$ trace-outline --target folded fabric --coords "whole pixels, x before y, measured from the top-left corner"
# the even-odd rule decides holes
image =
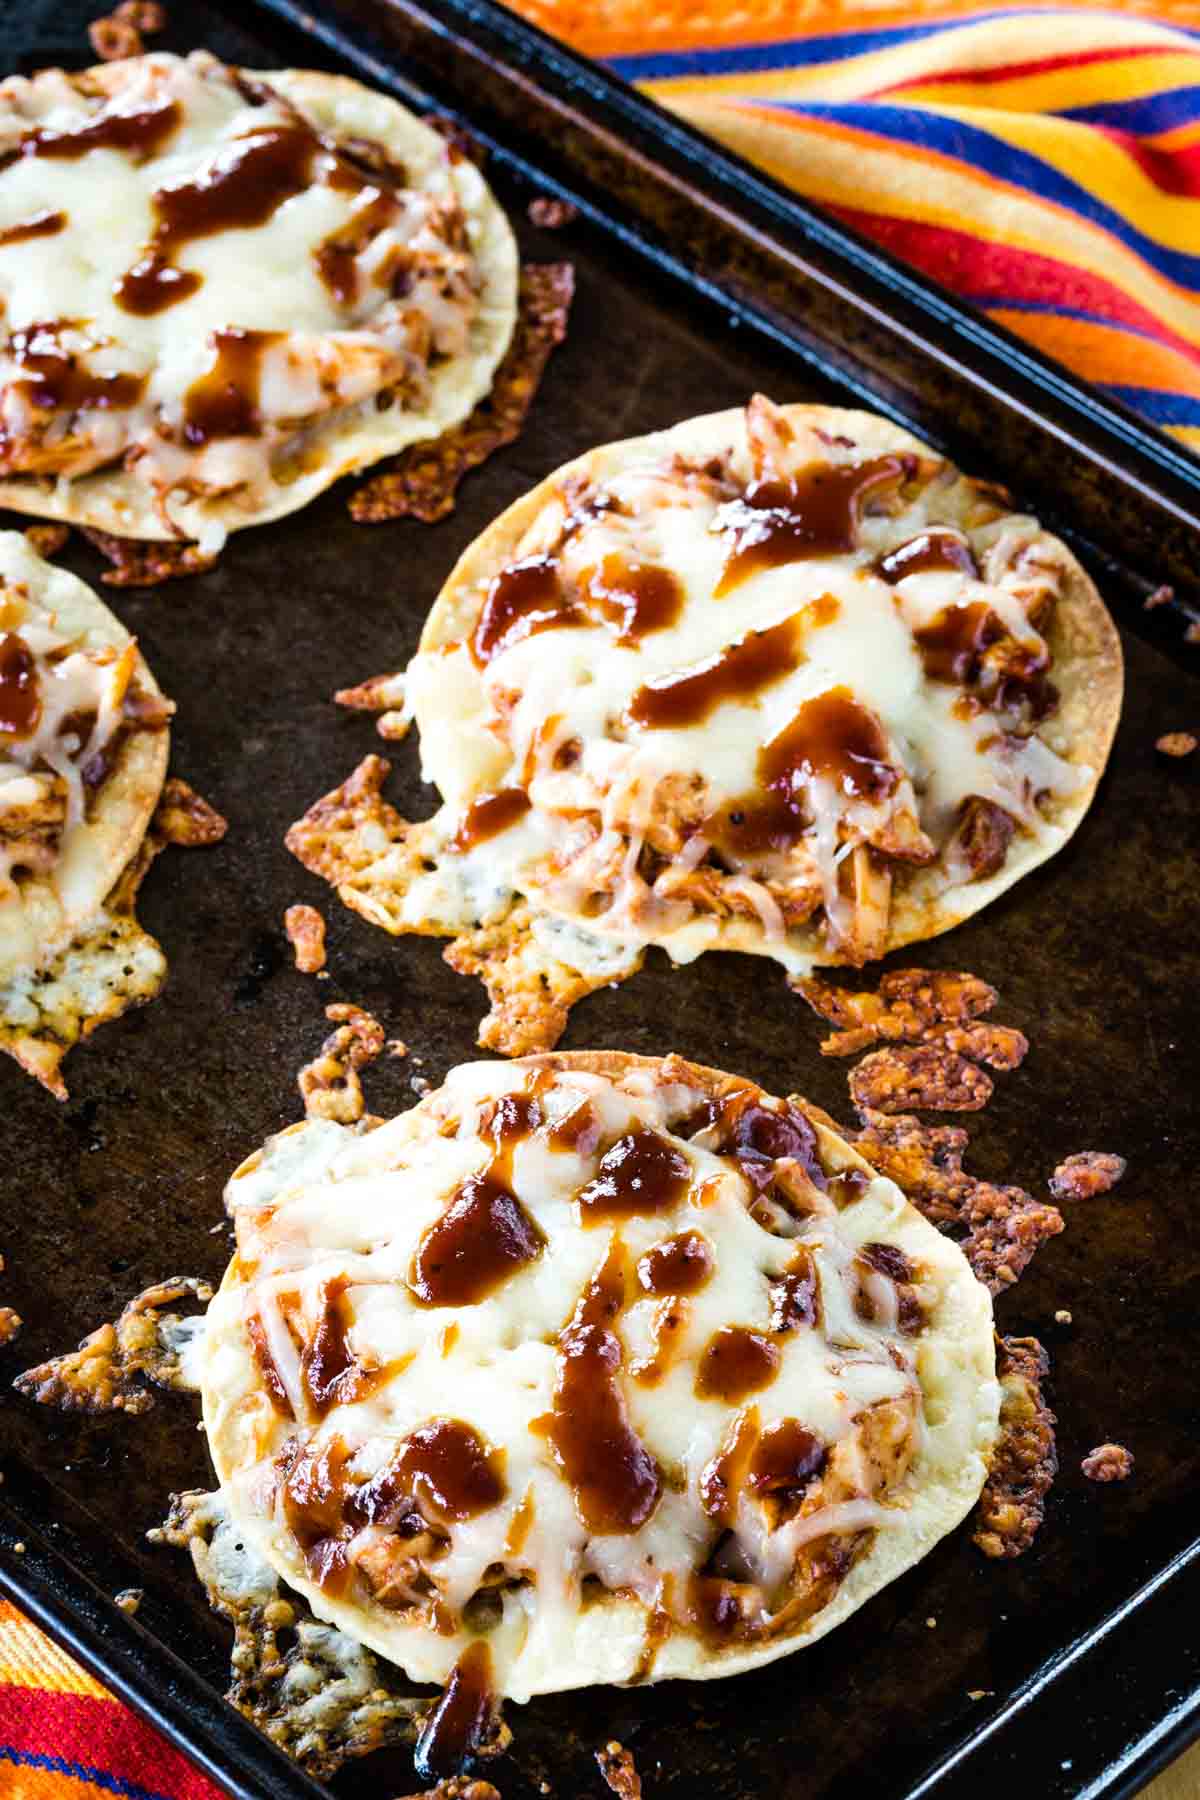
[[[957,293],[1176,437],[1200,451],[1200,5],[1161,5],[1149,13],[1064,7],[991,8],[958,4],[903,12],[885,7],[757,0],[692,5],[686,0],[658,0],[651,14],[628,0],[516,0],[518,10],[611,66],[671,109]]]

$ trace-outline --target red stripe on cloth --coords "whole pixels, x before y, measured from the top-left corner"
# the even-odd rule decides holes
[[[124,1781],[178,1800],[224,1800],[220,1790],[150,1727],[114,1700],[6,1686],[0,1693],[0,1744],[21,1752],[40,1752],[105,1772]]]
[[[1068,69],[1147,56],[1200,56],[1200,49],[1173,44],[1144,44],[1120,47],[1112,46],[1077,52],[1066,52],[1043,58],[978,67],[962,66],[912,75],[899,82],[873,90],[862,98],[870,98],[915,86],[924,87],[940,85],[986,85]]]
[[[1119,288],[1075,266],[1035,252],[975,238],[961,231],[835,205],[829,210],[907,262],[980,305],[1032,303],[1087,313],[1152,337],[1200,366],[1200,349]]]
[[[1160,191],[1173,197],[1200,198],[1200,143],[1172,151],[1163,150],[1125,131],[1110,126],[1092,125],[1091,129],[1100,133],[1120,147]]]

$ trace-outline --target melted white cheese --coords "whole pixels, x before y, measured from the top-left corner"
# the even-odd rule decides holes
[[[586,1103],[600,1128],[589,1149],[552,1147],[543,1131],[516,1143],[509,1186],[545,1239],[543,1251],[475,1304],[429,1308],[409,1287],[414,1255],[463,1182],[489,1163],[487,1127],[497,1096],[528,1089],[523,1066],[491,1063],[459,1067],[425,1106],[364,1135],[325,1122],[293,1129],[238,1171],[227,1193],[238,1231],[239,1256],[209,1314],[204,1382],[209,1443],[236,1517],[262,1551],[327,1615],[422,1679],[444,1679],[468,1636],[460,1612],[501,1567],[500,1616],[489,1633],[498,1691],[516,1697],[588,1679],[629,1679],[643,1654],[647,1608],[666,1606],[668,1635],[693,1650],[659,1649],[655,1674],[697,1666],[683,1597],[722,1531],[704,1509],[701,1480],[738,1416],[754,1405],[762,1428],[793,1419],[822,1439],[841,1468],[853,1469],[867,1409],[889,1401],[912,1414],[895,1481],[876,1490],[867,1478],[773,1531],[765,1503],[743,1490],[724,1555],[769,1594],[787,1579],[799,1547],[826,1532],[889,1531],[909,1520],[921,1480],[903,1472],[945,1428],[952,1433],[956,1482],[978,1464],[979,1432],[994,1413],[994,1381],[972,1377],[972,1409],[981,1394],[981,1425],[956,1414],[923,1422],[926,1342],[900,1333],[894,1304],[868,1323],[856,1303],[859,1247],[878,1240],[904,1245],[927,1273],[934,1314],[957,1284],[972,1296],[951,1359],[987,1346],[986,1297],[967,1274],[959,1252],[924,1225],[891,1182],[878,1178],[842,1207],[812,1189],[812,1211],[777,1234],[750,1216],[750,1186],[733,1161],[670,1132],[702,1096],[638,1070],[619,1080],[573,1070],[539,1082],[542,1111],[552,1123]],[[358,1577],[348,1601],[314,1590],[283,1507],[275,1458],[295,1435],[309,1451],[344,1445],[354,1478],[368,1478],[386,1466],[406,1437],[433,1419],[463,1420],[502,1461],[504,1498],[448,1528],[446,1545],[423,1568],[450,1617],[443,1630],[378,1603]],[[544,1423],[553,1409],[561,1332],[617,1241],[628,1267],[625,1308],[611,1325],[623,1347],[618,1384],[629,1422],[664,1476],[652,1515],[635,1531],[592,1533],[547,1440]],[[640,1127],[662,1133],[692,1167],[687,1191],[663,1210],[588,1224],[576,1198],[610,1143]],[[714,1267],[706,1286],[673,1308],[682,1318],[665,1375],[655,1386],[637,1380],[634,1367],[651,1350],[657,1298],[640,1294],[631,1270],[646,1251],[686,1230],[704,1238]],[[301,1353],[317,1330],[329,1281],[345,1281],[349,1347],[362,1367],[386,1371],[363,1396],[315,1414],[301,1375]],[[779,1354],[775,1378],[743,1404],[697,1394],[697,1366],[714,1333],[734,1324],[769,1335]],[[771,1284],[805,1248],[819,1273],[822,1321],[773,1334]],[[257,1313],[296,1422],[275,1409],[250,1351],[244,1320]],[[352,1561],[387,1539],[382,1526],[364,1525],[348,1546]],[[612,1603],[604,1625],[585,1602],[585,1582],[598,1582]],[[529,1508],[533,1517],[516,1550],[509,1537]]]
[[[441,180],[437,192],[401,189],[388,216],[368,230],[352,265],[356,293],[340,300],[319,272],[316,252],[336,233],[355,230],[388,183],[373,185],[368,171],[358,192],[313,179],[257,222],[190,238],[169,256],[173,267],[198,281],[194,291],[159,312],[139,316],[117,302],[119,282],[148,255],[158,219],[154,194],[206,179],[264,132],[297,124],[297,111],[273,94],[258,105],[238,90],[231,71],[203,52],[184,59],[157,53],[123,64],[120,90],[106,101],[85,95],[58,70],[0,83],[0,430],[15,448],[6,472],[80,474],[121,458],[155,489],[163,505],[177,484],[261,501],[278,471],[276,457],[312,418],[372,404],[382,390],[406,383],[418,397],[430,356],[453,357],[464,349],[480,282],[472,254],[449,241],[462,221],[452,182]],[[257,359],[257,430],[204,443],[188,433],[187,392],[217,365],[216,334],[232,328],[281,334]],[[32,350],[69,355],[91,375],[126,374],[143,384],[133,404],[61,404],[47,430],[34,402],[39,389],[18,351],[33,327]],[[76,133],[101,118],[171,104],[179,108],[179,124],[146,152],[100,144],[72,158],[27,153],[36,133]],[[62,230],[4,244],[3,233],[47,212],[65,216]],[[396,261],[412,258],[412,281],[391,297]]]
[[[956,569],[911,574],[892,586],[873,570],[875,561],[939,520],[939,483],[933,482],[897,516],[865,516],[857,550],[758,569],[722,596],[716,593],[732,544],[721,497],[679,477],[651,448],[598,486],[620,509],[584,519],[557,554],[566,587],[613,555],[670,571],[684,592],[676,620],[629,645],[601,621],[516,635],[480,669],[466,640],[423,649],[407,668],[405,697],[421,730],[422,775],[444,795],[444,809],[425,831],[435,870],[410,882],[402,914],[413,926],[433,918],[449,930],[498,917],[509,895],[523,892],[545,914],[573,921],[626,961],[640,945],[659,941],[680,962],[729,937],[724,920],[669,894],[711,848],[705,832],[689,826],[652,893],[638,872],[639,853],[693,811],[709,818],[759,790],[759,752],[790,725],[806,702],[842,687],[879,722],[898,781],[892,794],[878,800],[849,794],[824,777],[807,783],[812,822],[791,851],[735,856],[722,892],[747,902],[740,948],[760,948],[798,971],[813,964],[812,933],[789,932],[778,903],[795,883],[816,883],[835,928],[842,908],[838,867],[855,843],[877,841],[913,813],[935,854],[945,845],[968,795],[997,803],[1029,839],[1050,845],[1062,834],[1042,808],[1084,788],[1092,772],[1052,747],[1054,718],[1034,736],[1011,736],[1012,721],[985,706],[965,707],[961,687],[928,678],[914,634],[944,609],[980,602],[1036,657],[1047,651],[1018,597],[1029,588],[1020,557],[1039,533],[1035,520],[1013,517],[975,530],[972,543],[988,581]],[[700,668],[740,639],[795,618],[802,645],[792,667],[749,697],[724,699],[699,723],[651,730],[629,714],[638,688]],[[512,828],[463,854],[445,849],[473,797],[516,781],[526,787],[533,807]],[[525,535],[512,562],[554,545],[567,504],[555,498]],[[726,453],[725,468],[743,485],[752,477],[745,449]],[[1059,575],[1051,558],[1038,578],[1051,594]],[[469,599],[457,597],[459,619],[472,617]],[[573,741],[577,754],[563,766],[561,747]]]

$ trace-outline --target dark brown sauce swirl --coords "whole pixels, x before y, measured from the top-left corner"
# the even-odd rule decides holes
[[[688,1193],[693,1168],[688,1158],[655,1131],[641,1128],[622,1137],[605,1152],[600,1161],[598,1174],[578,1192],[576,1197],[584,1224],[598,1223],[661,1211],[674,1206]]]
[[[359,279],[356,259],[376,235],[387,226],[398,209],[394,193],[383,189],[374,189],[343,226],[324,240],[314,254],[318,275],[337,303],[346,308],[358,299]],[[341,174],[329,184],[335,187],[345,187],[345,175]]]
[[[916,629],[913,634],[926,676],[929,680],[950,684],[968,685],[975,680],[985,651],[1004,634],[1002,625],[986,602],[978,601],[944,608],[924,626]]]
[[[303,191],[311,181],[314,160],[323,147],[317,136],[304,124],[266,126],[224,148],[197,177],[155,191],[153,205],[158,220],[144,255],[114,289],[114,299],[127,311],[141,315],[158,313],[193,292],[199,278],[182,279],[171,263],[178,252],[191,242],[233,229],[248,229],[265,224],[284,202]]]
[[[876,560],[874,570],[888,583],[894,585],[909,575],[927,572],[958,571],[977,579],[980,571],[969,542],[959,531],[942,527],[934,527],[919,534]]]
[[[212,333],[214,356],[212,367],[187,390],[184,401],[184,438],[188,444],[198,448],[213,440],[257,435],[260,429],[259,396],[262,358],[267,350],[282,337],[282,333],[232,327]]]
[[[804,703],[790,724],[758,752],[758,790],[717,813],[706,826],[719,848],[738,858],[787,851],[802,837],[811,822],[809,787],[816,778],[832,783],[841,797],[879,802],[895,790],[899,777],[887,759],[887,743],[876,719],[845,687],[836,687]]]
[[[638,687],[628,709],[632,722],[646,729],[678,729],[704,722],[723,702],[752,699],[794,670],[803,659],[802,632],[796,619],[790,618],[764,630],[749,633],[700,666],[684,673],[662,677]]]
[[[466,1180],[440,1218],[423,1235],[413,1261],[408,1284],[419,1301],[429,1307],[461,1307],[481,1302],[513,1274],[537,1259],[544,1247],[545,1240],[514,1194],[489,1170]]]
[[[767,1428],[760,1436],[749,1465],[748,1485],[754,1493],[774,1495],[785,1504],[794,1504],[824,1468],[828,1455],[827,1447],[817,1436],[794,1419],[784,1419]]]
[[[617,629],[617,642],[624,644],[636,643],[644,636],[673,625],[680,616],[684,598],[682,586],[672,572],[662,567],[627,561],[616,553],[609,553],[586,583],[589,605]]]
[[[124,372],[103,374],[90,371],[81,365],[78,354],[63,349],[54,324],[34,324],[13,333],[6,349],[24,373],[20,382],[33,406],[45,410],[123,409],[135,405],[145,390],[145,377]]]
[[[41,703],[36,665],[32,651],[19,634],[8,631],[0,640],[0,741],[25,739],[35,732],[41,716]]]
[[[905,459],[892,455],[853,464],[814,465],[787,481],[774,480],[754,482],[742,499],[729,503],[718,516],[720,524],[733,535],[733,544],[713,594],[721,598],[755,573],[801,560],[851,552],[856,546],[861,511],[869,494],[901,484],[908,472]]]
[[[321,1588],[334,1593],[344,1590],[350,1575],[346,1552],[347,1532],[343,1511],[346,1489],[347,1446],[338,1436],[321,1446],[306,1446],[293,1438],[280,1454],[277,1465],[282,1507],[286,1523],[302,1552],[309,1575]]]
[[[350,1284],[347,1277],[338,1277],[326,1284],[323,1297],[323,1312],[316,1331],[306,1345],[301,1360],[301,1378],[314,1412],[321,1417],[334,1405],[350,1404],[363,1398],[391,1372],[386,1367],[366,1368],[359,1363],[348,1343],[348,1332],[353,1323],[353,1314],[346,1291]]]
[[[395,1525],[398,1516],[415,1505],[424,1521],[444,1526],[467,1521],[500,1504],[507,1494],[502,1455],[489,1447],[472,1426],[458,1419],[438,1418],[410,1433],[391,1460],[367,1483],[348,1492],[344,1517],[356,1529],[369,1524]]]
[[[569,595],[563,583],[557,556],[545,554],[524,558],[504,568],[491,580],[471,642],[471,653],[479,667],[530,635],[549,629],[581,626],[600,621],[615,628],[618,643],[630,644],[675,622],[684,597],[676,579],[668,570],[626,561],[615,554],[605,557],[600,571],[593,571],[579,597]],[[572,515],[571,529],[583,521],[583,515]]]
[[[759,1436],[759,1416],[756,1406],[737,1413],[716,1454],[702,1470],[699,1486],[701,1504],[706,1515],[727,1528],[732,1527],[736,1516],[738,1499],[746,1483],[751,1461]]]
[[[765,788],[789,800],[799,787],[819,778],[831,781],[844,796],[878,800],[890,794],[898,783],[896,773],[888,761],[885,738],[875,717],[856,701],[848,688],[838,686],[804,703],[789,726],[762,749],[759,760],[760,778]]]
[[[492,1732],[495,1710],[491,1653],[486,1641],[476,1640],[467,1647],[453,1670],[441,1696],[426,1719],[414,1750],[414,1763],[421,1780],[435,1780],[453,1774]]]
[[[41,128],[25,135],[16,148],[0,156],[0,172],[21,157],[38,157],[61,160],[75,160],[96,149],[112,149],[136,153],[142,159],[156,152],[175,131],[181,120],[181,108],[176,101],[164,101],[136,110],[105,109],[84,125],[65,131]]]
[[[475,662],[483,667],[502,651],[531,634],[560,625],[581,622],[578,612],[570,608],[560,582],[557,561],[551,556],[533,556],[514,563],[500,571],[491,581],[470,646]]]
[[[770,1284],[773,1330],[780,1333],[816,1325],[820,1322],[821,1310],[819,1274],[813,1256],[806,1247],[796,1248],[790,1267]]]
[[[480,796],[472,802],[460,821],[449,846],[453,852],[463,853],[505,831],[529,811],[531,804],[528,793],[521,787],[511,786]]]
[[[696,1231],[689,1231],[667,1239],[648,1250],[637,1263],[638,1284],[651,1295],[676,1297],[692,1295],[704,1287],[711,1278],[716,1266],[712,1249],[706,1238]]]
[[[657,1463],[631,1427],[620,1385],[622,1347],[611,1326],[625,1304],[620,1245],[614,1244],[559,1340],[553,1410],[543,1425],[553,1453],[571,1489],[579,1519],[589,1531],[602,1534],[627,1533],[639,1529],[652,1516],[661,1495],[662,1479]]]
[[[31,240],[58,235],[66,227],[67,217],[62,211],[46,211],[41,212],[22,222],[0,229],[0,248],[23,243]]]
[[[294,1412],[286,1389],[270,1351],[265,1330],[258,1312],[250,1312],[245,1319],[245,1329],[250,1342],[253,1354],[273,1406],[285,1417],[294,1418]]]
[[[778,1345],[762,1333],[740,1326],[729,1326],[720,1328],[710,1339],[701,1356],[695,1382],[697,1397],[717,1399],[730,1404],[738,1404],[749,1396],[769,1386],[777,1376],[781,1362],[781,1353]]]

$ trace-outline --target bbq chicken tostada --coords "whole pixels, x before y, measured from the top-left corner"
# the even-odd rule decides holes
[[[245,72],[198,51],[185,59],[159,52],[70,74],[56,68],[0,82],[0,504],[133,539],[197,539],[202,550],[218,549],[228,531],[294,512],[340,477],[460,422],[487,390],[513,333],[518,265],[512,233],[477,168],[394,101],[347,78],[308,71]]]
[[[133,919],[132,898],[141,871],[144,842],[161,793],[167,766],[172,706],[162,695],[131,637],[84,582],[38,557],[20,532],[0,532],[0,1047],[61,1098],[65,1096],[58,1065],[69,1046],[98,1023],[157,993],[166,972],[162,952]]]
[[[405,703],[420,728],[422,771],[444,800],[433,820],[407,825],[379,796],[386,765],[375,757],[292,828],[291,847],[356,909],[388,930],[454,934],[448,960],[485,978],[494,1004],[480,1041],[513,1054],[552,1045],[575,998],[635,971],[651,943],[680,963],[714,947],[770,955],[796,976],[820,964],[859,964],[957,925],[1059,849],[1084,816],[1107,758],[1121,705],[1122,663],[1117,633],[1089,578],[1060,541],[890,423],[863,413],[774,404],[758,396],[747,406],[584,454],[509,508],[464,554],[435,604],[404,682]]]
[[[406,1115],[352,1127],[312,1120],[276,1137],[237,1171],[227,1190],[238,1246],[204,1330],[202,1384],[207,1438],[236,1534],[329,1621],[422,1681],[466,1680],[514,1700],[591,1683],[722,1676],[768,1661],[820,1637],[928,1552],[978,1500],[999,1426],[990,1298],[961,1255],[806,1104],[681,1060],[578,1052],[460,1067]]]

